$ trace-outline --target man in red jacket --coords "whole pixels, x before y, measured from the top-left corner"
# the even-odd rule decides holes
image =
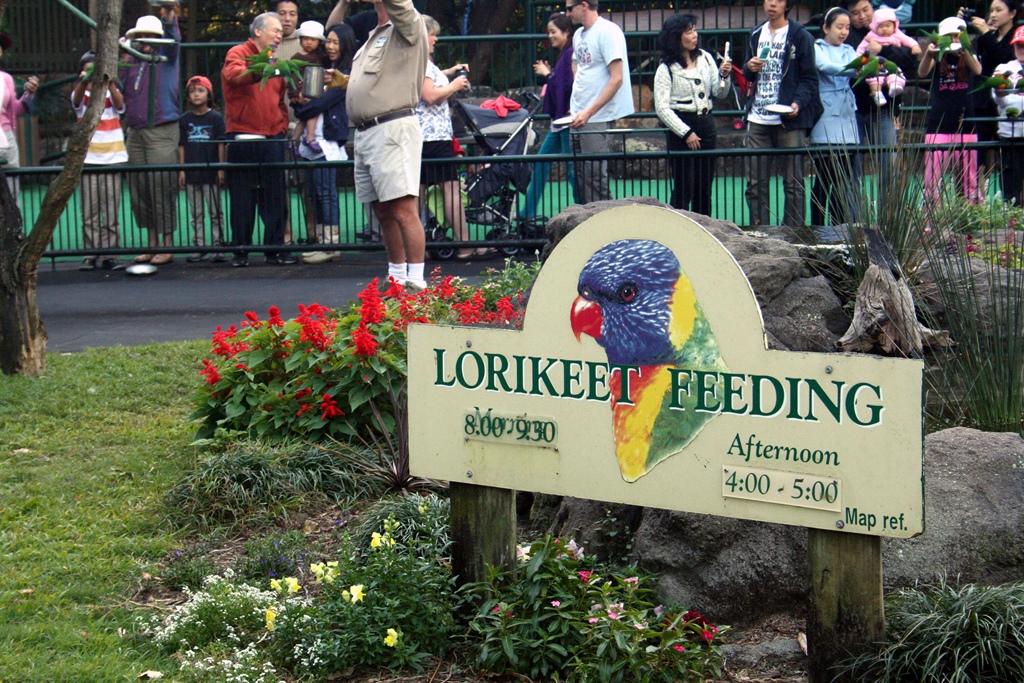
[[[250,40],[229,49],[221,75],[227,133],[232,142],[228,143],[227,161],[232,164],[247,165],[284,162],[285,138],[288,126],[288,118],[285,97],[287,86],[283,78],[273,77],[261,87],[261,76],[244,73],[250,65],[245,58],[276,47],[283,38],[282,24],[277,14],[268,12],[257,16],[250,27]],[[286,183],[284,169],[249,168],[229,168],[227,182],[231,201],[230,218],[235,245],[251,245],[257,207],[265,227],[264,244],[270,247],[283,245],[286,214]],[[265,253],[267,264],[282,265],[297,263],[296,257],[287,251],[267,249]],[[237,253],[232,262],[233,267],[248,267],[247,252]]]

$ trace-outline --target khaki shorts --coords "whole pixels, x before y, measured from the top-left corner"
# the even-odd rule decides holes
[[[380,124],[364,131],[355,131],[354,147],[354,178],[357,201],[363,203],[376,201],[385,202],[407,196],[418,196],[419,190],[422,147],[422,133],[416,116],[410,116]]]

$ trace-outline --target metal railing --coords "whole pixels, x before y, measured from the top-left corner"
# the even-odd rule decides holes
[[[288,176],[287,211],[290,227],[288,241],[298,250],[313,237],[315,223],[302,194],[307,174],[317,167],[331,166],[337,171],[336,193],[339,211],[339,240],[333,247],[350,251],[381,250],[383,245],[374,239],[375,226],[367,209],[356,201],[352,180],[352,162],[318,162],[255,165],[221,164],[198,166],[89,167],[84,171],[82,182],[63,214],[45,256],[52,259],[77,258],[99,254],[116,256],[158,251],[171,253],[261,251],[258,246],[246,249],[232,243],[230,193],[221,187],[213,193],[222,201],[222,224],[219,239],[208,211],[194,225],[185,192],[176,191],[179,170],[286,171]],[[611,130],[611,150],[608,154],[580,156],[546,155],[501,156],[500,162],[533,168],[540,164],[551,164],[551,178],[540,197],[537,215],[553,216],[574,202],[574,193],[567,181],[567,164],[575,164],[577,173],[598,162],[607,162],[612,198],[647,196],[668,203],[672,189],[672,158],[714,157],[716,172],[712,193],[712,217],[744,226],[751,224],[745,199],[747,163],[797,155],[805,162],[806,217],[811,216],[812,152],[822,153],[822,147],[754,150],[739,147],[671,153],[657,149],[665,134],[664,129]],[[535,247],[543,242],[538,232],[520,231],[525,185],[515,187],[510,180],[484,200],[472,203],[468,212],[468,241],[474,245]],[[148,232],[139,228],[131,208],[132,184],[144,177],[151,180],[166,179],[173,187],[164,205],[155,207],[162,215],[172,215],[171,247],[151,248]],[[7,177],[20,183],[19,200],[27,230],[35,222],[46,187],[58,174],[55,168],[11,169]],[[469,243],[451,241],[454,235],[441,214],[429,234],[429,248],[437,254]],[[465,158],[424,162],[434,165],[457,165],[472,184],[473,175],[499,159],[492,156],[469,156]],[[771,211],[780,225],[784,196],[781,178],[775,176],[770,183]],[[89,238],[83,232],[83,203],[107,213],[91,224]],[[965,146],[979,150],[1024,144],[1023,140],[1010,143],[977,143]],[[866,177],[863,191],[875,197],[876,177]],[[261,223],[258,218],[253,243],[263,244]],[[863,146],[848,149],[866,152],[879,149]],[[430,230],[432,213],[423,212]],[[992,177],[991,192],[997,189],[996,177]],[[737,134],[732,142],[742,144],[742,137]],[[428,200],[427,205],[437,208],[440,204]],[[924,145],[909,145],[915,149],[926,149]]]

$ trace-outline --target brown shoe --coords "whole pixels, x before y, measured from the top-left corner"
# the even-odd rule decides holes
[[[148,263],[154,258],[154,254],[146,253],[147,254],[142,254],[135,257],[134,260],[135,263]]]
[[[150,261],[151,264],[156,266],[169,264],[169,263],[173,262],[174,258],[172,254],[165,253],[161,253],[153,256]]]

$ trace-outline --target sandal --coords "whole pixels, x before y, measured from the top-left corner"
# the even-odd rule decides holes
[[[154,255],[150,261],[151,265],[165,265],[173,262],[174,258],[172,254],[165,253]]]
[[[154,258],[154,254],[150,253],[145,253],[147,254],[142,254],[135,257],[134,260],[135,263],[139,263],[141,264],[148,263]]]

